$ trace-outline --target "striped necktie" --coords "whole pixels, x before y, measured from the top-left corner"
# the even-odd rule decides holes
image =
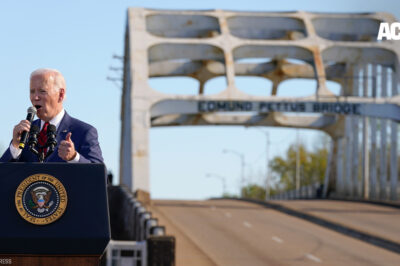
[[[50,122],[45,122],[44,126],[43,127],[38,136],[38,144],[43,147],[46,144],[47,140],[47,130],[49,123]],[[47,152],[47,148],[39,148],[39,150],[40,154],[43,150],[45,156]]]

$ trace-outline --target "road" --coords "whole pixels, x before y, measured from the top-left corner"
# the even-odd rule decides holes
[[[253,266],[264,265],[388,265],[400,265],[400,255],[347,236],[340,234],[328,229],[256,204],[231,200],[189,201],[154,200],[151,209],[153,215],[159,219],[160,224],[166,225],[167,233],[176,237],[176,266],[190,265],[194,266],[201,265]]]
[[[282,206],[308,214],[316,216],[325,220],[344,225],[348,228],[352,228],[359,231],[365,232],[371,235],[377,236],[393,242],[400,243],[400,208],[397,208],[386,206],[359,202],[332,200],[281,200],[272,202]]]

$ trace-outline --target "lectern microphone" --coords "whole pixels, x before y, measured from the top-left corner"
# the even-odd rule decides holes
[[[29,136],[28,144],[31,151],[36,155],[38,155],[38,150],[36,148],[38,141],[37,137],[39,133],[39,127],[36,125],[32,125],[30,129]]]
[[[46,155],[46,159],[49,156],[54,152],[56,145],[57,147],[56,132],[56,128],[54,125],[50,124],[47,129],[47,140],[46,147],[48,147],[49,148]]]

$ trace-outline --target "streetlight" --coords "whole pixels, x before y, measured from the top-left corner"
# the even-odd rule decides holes
[[[226,178],[217,174],[212,173],[208,173],[207,172],[206,177],[210,178],[213,177],[218,179],[222,181],[223,190],[222,197],[226,194]]]
[[[245,161],[244,154],[233,150],[225,149],[224,148],[223,153],[231,153],[236,155],[240,157],[241,163],[241,184],[240,193],[242,197],[243,195],[242,189],[244,186],[244,173]]]
[[[269,149],[270,143],[269,136],[269,132],[261,130],[260,128],[256,127],[254,128],[257,129],[263,133],[265,134],[266,138],[266,182],[265,187],[266,191],[265,200],[268,200],[270,196],[270,177],[269,160]]]
[[[296,167],[295,184],[296,190],[299,190],[300,188],[300,150],[299,135],[299,131],[297,127],[296,132],[296,144],[297,148],[296,157]]]

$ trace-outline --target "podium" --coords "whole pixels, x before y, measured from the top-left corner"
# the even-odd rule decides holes
[[[110,229],[106,185],[106,172],[104,164],[34,163],[0,163],[0,259],[12,265],[98,265],[101,257],[110,239]]]

